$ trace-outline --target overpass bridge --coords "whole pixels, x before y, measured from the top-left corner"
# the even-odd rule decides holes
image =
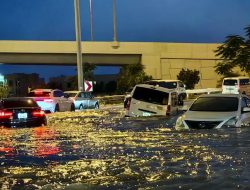
[[[157,79],[175,79],[179,72],[183,68],[196,69],[200,71],[201,75],[201,80],[197,87],[200,88],[208,88],[215,87],[216,83],[219,78],[214,71],[214,67],[218,61],[215,55],[214,51],[218,46],[220,44],[177,43],[140,42],[119,42],[118,44],[114,44],[114,42],[82,42],[83,54],[83,62],[99,65],[121,65],[139,63],[143,64],[145,67],[145,72]],[[0,63],[9,64],[16,64],[20,65],[24,64],[63,65],[76,65],[76,43],[73,41],[0,41]]]

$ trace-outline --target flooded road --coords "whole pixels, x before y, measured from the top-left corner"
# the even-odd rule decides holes
[[[56,113],[48,115],[48,127],[14,129],[0,128],[0,189],[111,189],[239,189],[250,189],[250,128],[235,128],[220,130],[202,130],[176,131],[172,128],[176,118],[157,117],[141,118],[124,118],[124,111],[120,108],[94,111]]]

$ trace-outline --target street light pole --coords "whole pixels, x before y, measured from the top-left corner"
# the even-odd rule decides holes
[[[114,37],[113,38],[114,42],[117,42],[117,38],[116,23],[116,0],[113,0],[113,27]]]
[[[94,39],[93,28],[93,15],[92,4],[92,0],[89,0],[89,4],[90,14],[90,23],[91,37],[91,41],[95,40]]]
[[[80,14],[80,5],[79,0],[74,0],[75,16],[75,28],[76,36],[77,54],[77,65],[78,83],[78,89],[81,91],[85,90],[83,88],[84,83],[83,82],[83,67],[82,56],[81,39],[81,31]]]

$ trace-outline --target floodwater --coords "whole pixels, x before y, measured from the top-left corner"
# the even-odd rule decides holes
[[[48,115],[49,125],[44,127],[12,129],[0,128],[0,189],[7,189],[78,189],[179,189],[250,189],[250,128],[235,128],[220,130],[202,130],[176,131],[172,128],[176,118],[157,117],[139,118],[123,118],[123,110],[111,109],[107,111],[103,110],[71,113],[57,113]]]

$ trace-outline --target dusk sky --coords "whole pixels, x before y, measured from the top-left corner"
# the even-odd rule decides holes
[[[250,25],[250,0],[117,0],[117,29],[118,41],[159,42],[184,42],[207,43],[218,43],[223,42],[226,36],[232,34],[244,35],[243,27]],[[0,40],[36,40],[69,41],[75,40],[74,19],[74,0],[0,0]],[[93,4],[94,30],[94,41],[113,41],[112,0],[92,0]],[[55,66],[17,66],[0,64],[0,73],[4,74],[18,72],[35,72],[39,73],[41,77],[55,76],[53,72]],[[82,41],[90,41],[89,0],[80,0],[81,8]],[[56,68],[58,74],[71,75],[76,74],[75,67],[65,67],[61,66]],[[117,67],[112,69],[108,68],[98,67],[95,73],[114,73],[118,71]]]

